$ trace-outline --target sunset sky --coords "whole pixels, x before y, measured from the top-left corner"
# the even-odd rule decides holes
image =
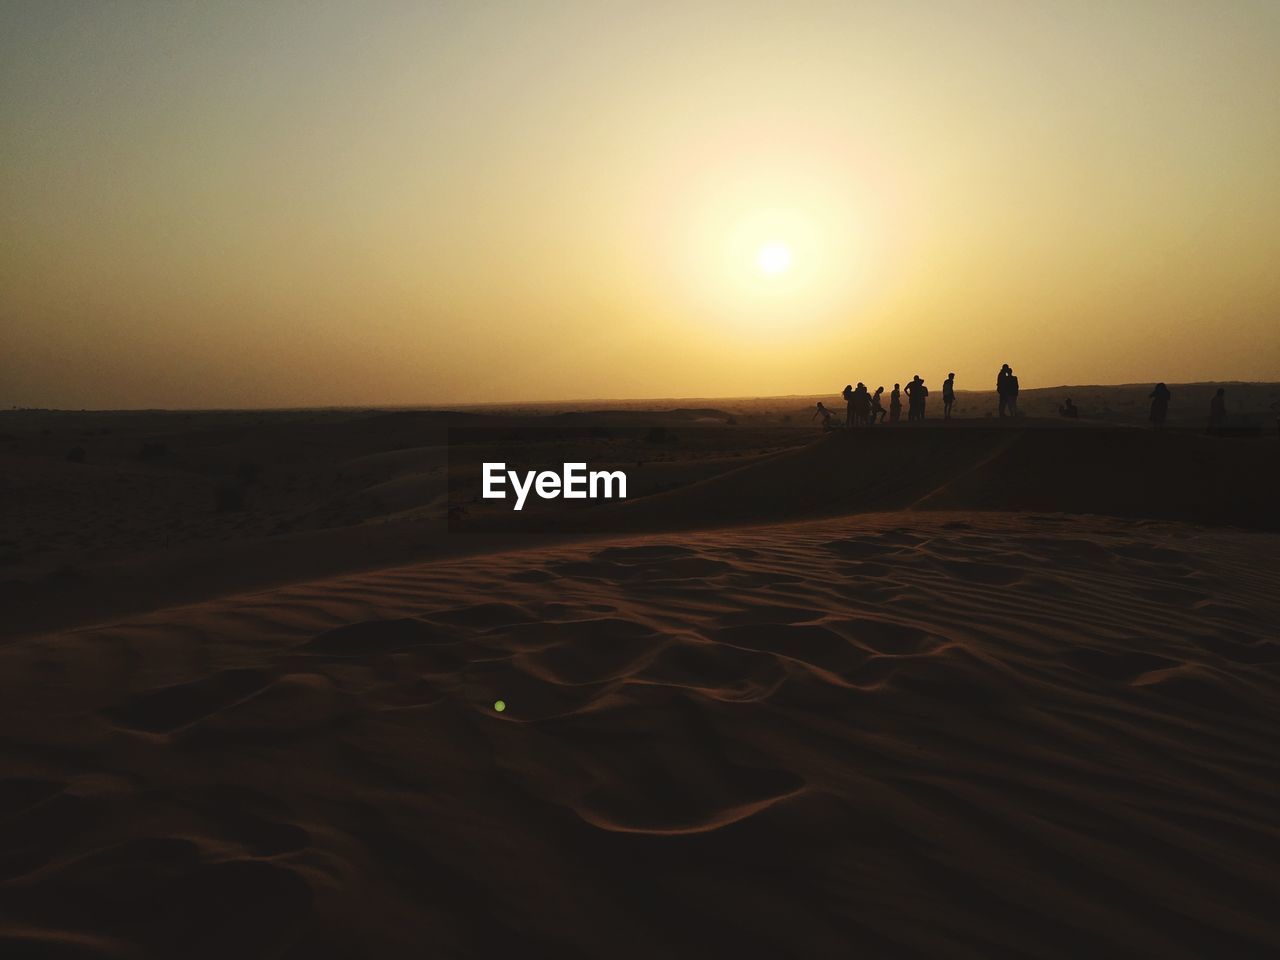
[[[1280,2],[1253,2],[576,2],[4,2],[0,2],[0,404],[81,408],[344,405],[811,393],[956,371],[961,388],[988,388],[1002,361],[1017,368],[1023,386],[1163,380],[1280,379]]]

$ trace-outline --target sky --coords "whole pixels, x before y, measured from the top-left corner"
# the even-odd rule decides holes
[[[955,370],[959,388],[989,388],[1001,363],[1012,364],[1023,386],[1280,377],[1280,3],[1262,2],[752,2],[541,2],[269,2],[0,1],[0,405],[74,408],[324,406],[835,393],[848,382],[938,381]]]

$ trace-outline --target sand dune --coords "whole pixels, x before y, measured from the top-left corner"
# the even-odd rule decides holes
[[[671,490],[596,512],[590,519],[592,526],[619,529],[680,529],[765,520],[782,520],[910,508],[958,510],[1033,510],[1186,520],[1280,531],[1280,502],[1275,495],[1275,478],[1280,475],[1280,446],[1273,441],[1225,442],[1197,433],[1169,433],[1023,420],[1001,424],[972,420],[943,424],[938,421],[827,435],[809,444],[752,459],[737,467]]]
[[[1273,955],[1280,946],[1272,905],[1276,896],[1280,543],[1273,481],[1280,466],[1274,437],[1217,438],[1075,422],[962,420],[829,436],[758,406],[689,404],[677,411],[41,415],[14,413],[0,475],[10,506],[0,527],[5,642],[0,653],[0,955],[37,956],[888,956]],[[486,511],[466,494],[480,461],[490,457],[626,464],[634,496],[571,515]]]
[[[1273,536],[1159,523],[1039,514],[911,512],[527,550],[386,569],[188,606],[0,646],[0,954],[50,956],[899,956],[1274,956],[1280,723],[1280,548]]]
[[[1280,504],[1274,495],[1280,452],[1274,436],[1226,439],[1173,430],[1159,436],[1130,426],[1024,418],[1002,421],[979,417],[823,437],[808,417],[765,400],[723,407],[692,405],[676,410],[510,413],[312,411],[172,413],[0,412],[0,605],[0,638],[47,631],[248,590],[529,543],[528,531],[541,526],[554,535],[646,532],[828,517],[905,508],[1046,510],[1175,519],[1280,531]],[[510,507],[479,503],[480,463],[485,459],[560,464],[574,460],[629,472],[629,500],[569,513],[526,511],[513,526]],[[445,528],[493,536],[448,537]]]

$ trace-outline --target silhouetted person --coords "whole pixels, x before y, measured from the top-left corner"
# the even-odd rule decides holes
[[[884,392],[884,386],[879,386],[871,397],[871,422],[873,426],[879,421],[882,425],[886,416],[886,412],[882,405],[881,397]]]
[[[835,414],[831,411],[820,401],[816,405],[816,410],[814,415],[811,419],[817,419],[820,415],[822,418],[822,426],[825,431],[831,431],[839,428],[839,424]]]
[[[1151,400],[1150,419],[1155,430],[1162,430],[1167,417],[1168,407],[1172,394],[1164,383],[1160,381],[1149,395]]]
[[[853,397],[853,385],[848,383],[842,392],[842,395],[846,402],[846,427],[852,427],[854,420]]]
[[[944,420],[951,420],[951,409],[955,401],[954,385],[955,373],[951,372],[948,376],[943,385]]]
[[[1209,433],[1217,433],[1221,431],[1226,421],[1225,390],[1221,386],[1211,400],[1209,418]]]
[[[996,382],[996,389],[998,397],[998,408],[1000,417],[1005,417],[1008,413],[1008,398],[1009,386],[1008,381],[1011,371],[1008,364],[1004,364],[999,371]]]
[[[854,425],[870,426],[871,401],[869,393],[864,383],[859,382],[853,392],[851,404],[853,411],[853,421]]]
[[[927,387],[917,373],[905,388],[908,398],[908,417],[910,421],[925,419],[925,399],[928,393]]]
[[[894,388],[890,396],[890,422],[897,422],[900,420],[902,407],[901,398],[901,391],[900,384],[895,383]]]
[[[1007,373],[1007,406],[1010,416],[1018,417],[1017,403],[1019,388],[1019,382],[1017,377],[1010,367]]]
[[[1061,417],[1076,419],[1078,418],[1078,409],[1074,404],[1071,398],[1067,397],[1065,401],[1065,404],[1059,408],[1059,413]]]

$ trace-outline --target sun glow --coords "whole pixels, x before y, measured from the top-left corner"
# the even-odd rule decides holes
[[[790,249],[784,245],[776,242],[761,247],[756,258],[757,266],[766,276],[776,276],[785,272],[791,267],[792,255]]]
[[[761,159],[750,171],[715,154],[706,158],[695,176],[684,170],[677,190],[653,210],[653,247],[666,252],[672,298],[666,308],[698,321],[698,327],[713,331],[749,332],[764,339],[792,337],[798,323],[815,330],[832,327],[864,308],[876,293],[875,277],[894,232],[884,227],[883,205],[890,192],[873,170],[859,172],[866,187],[839,187],[845,169],[836,170],[816,154]],[[885,242],[871,245],[871,236]]]

